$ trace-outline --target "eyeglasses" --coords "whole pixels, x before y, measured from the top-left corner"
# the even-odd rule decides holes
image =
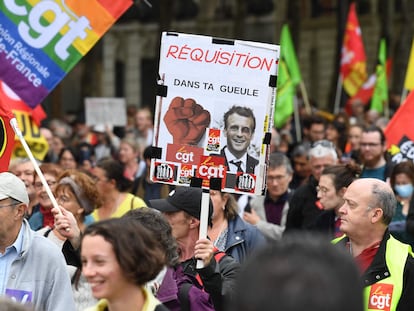
[[[316,191],[318,192],[322,192],[321,193],[325,194],[330,190],[325,187],[317,186],[316,187]]]
[[[34,183],[34,188],[39,189],[41,189],[43,187],[43,183],[41,182],[38,182]],[[50,180],[48,182],[47,180],[47,184],[51,187],[53,186],[58,182]]]
[[[270,183],[275,181],[279,182],[283,180],[286,176],[284,175],[277,175],[275,176],[267,176],[267,181]]]
[[[381,145],[381,143],[360,143],[360,147],[363,148],[373,148]]]
[[[21,204],[21,202],[16,202],[14,203],[13,203],[5,205],[0,205],[0,210],[2,208],[9,207]]]
[[[335,149],[335,148],[334,144],[330,141],[326,140],[318,140],[320,141],[316,141],[312,144],[311,148],[314,148],[318,146],[322,146],[322,147]]]

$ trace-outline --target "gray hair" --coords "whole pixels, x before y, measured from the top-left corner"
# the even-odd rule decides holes
[[[296,157],[307,156],[308,156],[310,148],[310,144],[302,143],[297,145],[296,145],[293,150],[291,154],[291,157],[292,159]]]
[[[395,197],[393,192],[388,190],[387,189],[376,184],[372,185],[372,198],[369,204],[369,208],[378,207],[383,211],[383,224],[389,225],[394,215],[396,206],[397,206],[397,201]]]
[[[309,159],[313,157],[315,158],[319,158],[331,155],[332,157],[336,162],[338,158],[338,156],[335,147],[332,143],[326,140],[319,140],[321,141],[317,141],[314,143],[309,151],[308,156]]]
[[[269,157],[269,169],[274,169],[280,167],[285,167],[288,174],[293,174],[293,169],[290,161],[288,157],[284,154],[280,152],[273,152],[275,153],[271,153]]]
[[[15,166],[29,162],[31,162],[31,159],[27,157],[17,157],[12,159],[11,158],[9,167],[15,167]],[[35,158],[35,162],[39,165],[41,164],[41,161],[40,161],[36,159]]]

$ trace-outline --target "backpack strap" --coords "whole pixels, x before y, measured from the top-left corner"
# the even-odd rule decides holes
[[[217,263],[219,263],[221,260],[226,254],[225,252],[221,251],[216,251],[214,255],[214,257]]]
[[[221,251],[216,247],[214,247],[214,257],[217,263],[219,263],[222,259],[223,257],[227,255],[225,252]],[[196,277],[196,278],[198,282],[202,287],[203,285],[203,283],[201,278],[199,274],[197,272]]]
[[[192,285],[191,283],[182,283],[179,289],[178,296],[179,302],[180,300],[181,311],[190,311],[190,303],[188,297],[189,291]]]

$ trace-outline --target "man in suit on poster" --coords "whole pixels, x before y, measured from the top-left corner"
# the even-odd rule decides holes
[[[237,172],[254,173],[260,161],[251,156],[247,152],[254,134],[256,124],[256,120],[254,115],[252,109],[240,106],[232,106],[224,115],[224,135],[227,140],[227,145],[221,150],[220,154],[225,157],[225,164],[230,172],[237,173]]]

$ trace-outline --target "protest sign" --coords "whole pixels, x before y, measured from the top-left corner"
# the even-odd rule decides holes
[[[151,177],[153,181],[176,185],[190,186],[191,181],[198,179],[205,190],[211,188],[211,180],[223,191],[237,193],[262,194],[265,188],[266,165],[273,115],[279,55],[279,46],[270,44],[236,40],[219,39],[207,36],[173,33],[162,33],[159,73],[160,77],[155,115],[155,132],[153,146],[154,159],[151,164]]]
[[[27,1],[1,1],[0,6],[0,78],[27,104],[32,107],[38,105],[89,50],[133,2],[129,0],[97,0],[79,1],[75,0],[47,1],[25,0]]]
[[[95,125],[100,124],[116,126],[124,126],[127,124],[126,101],[124,98],[85,98],[85,105],[86,125]]]

